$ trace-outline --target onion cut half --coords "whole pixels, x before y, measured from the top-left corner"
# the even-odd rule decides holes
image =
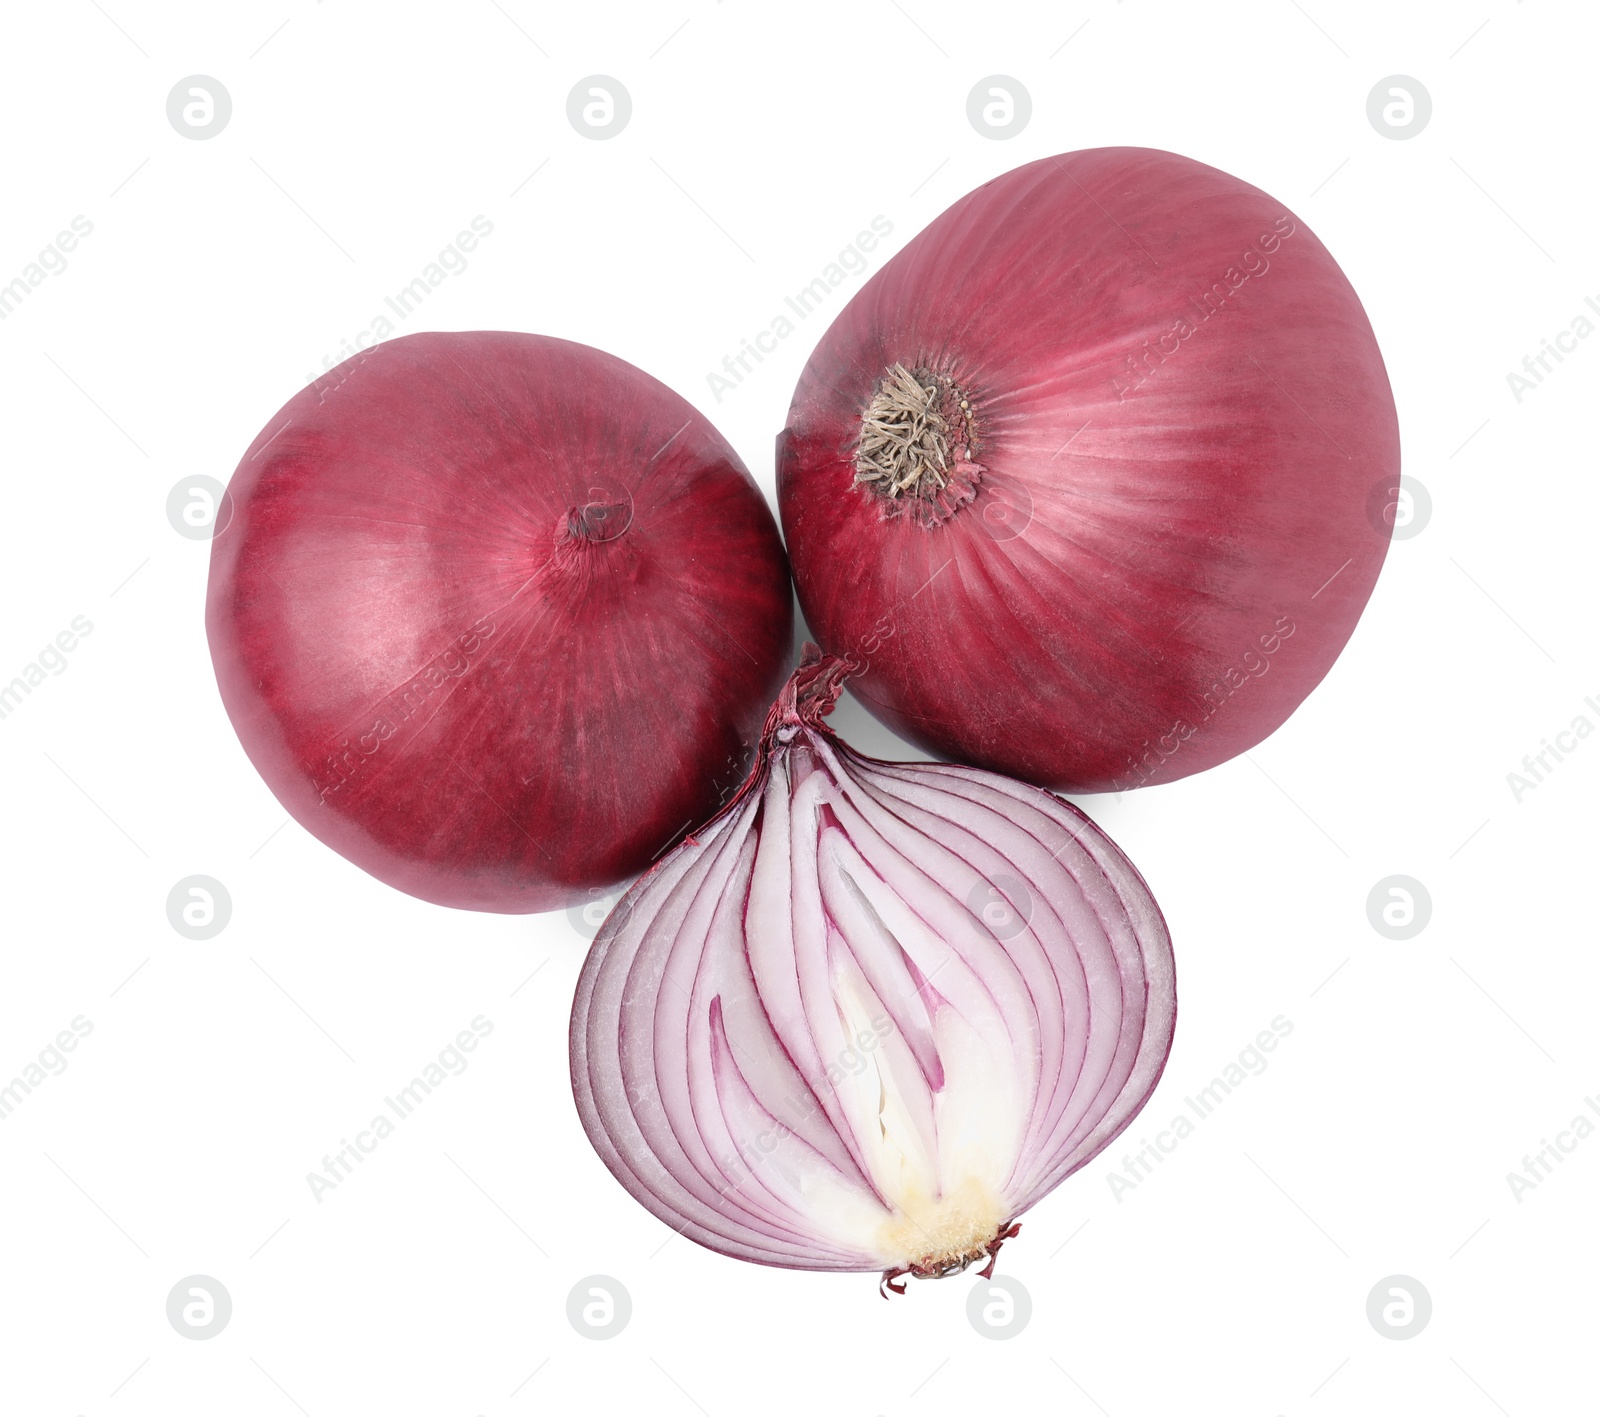
[[[1020,1216],[1115,1138],[1149,1098],[1168,1056],[1177,1005],[1169,932],[1147,885],[1120,850],[1080,811],[1046,792],[975,768],[880,762],[855,753],[821,722],[840,693],[847,666],[810,646],[768,718],[754,772],[726,808],[637,882],[614,909],[588,955],[575,998],[570,1043],[574,1095],[586,1133],[613,1174],[651,1213],[704,1246],[746,1261],[798,1269],[881,1272],[899,1293],[905,1274],[937,1278],[993,1256]]]

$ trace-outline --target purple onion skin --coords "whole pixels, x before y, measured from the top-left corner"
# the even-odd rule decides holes
[[[990,1259],[1023,1213],[1117,1138],[1150,1097],[1169,1054],[1177,1005],[1170,936],[1141,875],[1082,812],[1041,790],[972,768],[879,762],[854,753],[821,722],[840,692],[845,666],[809,650],[771,714],[752,776],[728,806],[637,881],[608,918],[586,959],[573,1007],[570,1058],[576,1107],[595,1149],[628,1193],[677,1232],[730,1257],[783,1268],[853,1271],[936,1276]],[[974,1197],[973,1222],[950,1228],[934,1209],[900,1225],[891,1169],[875,1170],[875,1141],[935,1136],[941,1148],[986,1135],[985,1119],[1014,1116],[976,1163],[939,1170],[943,1194]],[[861,1043],[851,1011],[876,1019],[866,1082],[834,1052],[841,1038]],[[852,899],[867,901],[896,941],[891,944]],[[985,913],[999,899],[981,888],[991,883],[1007,892],[999,919]],[[1006,1062],[974,1092],[985,1057]],[[994,1178],[975,1193],[961,1184],[972,1174]],[[900,1120],[914,1115],[934,1123],[930,1134]]]
[[[1228,760],[1274,731],[1323,678],[1352,633],[1385,558],[1400,455],[1396,410],[1379,348],[1358,298],[1326,247],[1279,201],[1233,176],[1169,152],[1109,147],[1046,158],[989,181],[934,220],[860,290],[827,331],[801,377],[778,449],[779,506],[803,612],[824,650],[867,662],[852,689],[875,716],[924,750],[1067,792],[1111,791],[1174,780]],[[886,499],[853,483],[862,412],[894,362],[946,374],[971,396],[982,474],[975,498],[930,529],[909,515],[884,516]]]
[[[622,360],[576,343],[521,333],[480,332],[395,338],[346,362],[291,399],[254,441],[234,474],[212,549],[206,625],[221,697],[247,754],[279,801],[302,826],[362,869],[406,893],[443,905],[516,914],[565,907],[642,870],[740,780],[792,650],[792,609],[785,558],[771,513],[745,467],[713,426],[671,390]]]

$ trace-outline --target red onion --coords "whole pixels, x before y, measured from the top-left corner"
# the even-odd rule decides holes
[[[524,333],[419,334],[389,341],[353,358],[292,398],[250,446],[231,482],[232,520],[213,544],[206,624],[222,698],[248,755],[285,808],[314,835],[381,880],[440,905],[525,913],[572,904],[643,869],[689,826],[707,817],[738,783],[791,651],[792,609],[784,556],[770,511],[742,463],[716,430],[679,396],[628,363],[585,346]]]
[[[725,810],[637,882],[608,918],[585,962],[574,1006],[570,1049],[575,1099],[588,1136],[617,1179],[654,1214],[701,1244],[741,1260],[809,1270],[879,1270],[899,1292],[901,1275],[940,1276],[992,1258],[1022,1213],[1118,1136],[1149,1097],[1169,1053],[1176,1003],[1171,945],[1160,911],[1136,869],[1080,811],[1041,790],[966,766],[884,763],[855,754],[821,722],[839,694],[847,666],[811,647],[768,718],[753,773]]]
[[[1163,151],[1115,147],[1043,159],[993,180],[953,205],[870,280],[842,311],[804,370],[778,450],[780,510],[804,616],[825,649],[858,662],[854,691],[877,717],[926,750],[1067,791],[1115,790],[1182,777],[1243,752],[1281,724],[1327,672],[1351,633],[1383,563],[1390,527],[1368,509],[1399,476],[1398,426],[1383,362],[1359,300],[1326,248],[1280,202],[1229,174]]]

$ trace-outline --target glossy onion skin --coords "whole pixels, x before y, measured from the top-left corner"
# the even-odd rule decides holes
[[[292,398],[247,450],[230,484],[231,520],[213,539],[206,626],[222,699],[247,754],[281,803],[306,829],[364,870],[405,892],[442,905],[510,913],[558,909],[644,869],[680,834],[712,813],[742,776],[792,649],[792,613],[785,559],[770,511],[744,465],[712,425],[672,391],[624,361],[579,344],[526,333],[425,333],[391,340],[352,359]]]
[[[585,961],[572,1013],[571,1062],[575,1100],[589,1139],[623,1187],[663,1222],[709,1249],[746,1261],[787,1268],[848,1271],[894,1270],[913,1258],[874,1247],[875,1226],[894,1219],[872,1163],[880,1083],[913,1098],[925,1132],[954,1147],[977,1116],[1018,1104],[1016,1127],[990,1147],[997,1226],[1021,1215],[1118,1137],[1152,1094],[1170,1050],[1177,1007],[1171,937],[1147,884],[1118,848],[1079,810],[1037,788],[965,766],[885,763],[856,754],[812,717],[785,742],[770,737],[750,783],[725,811],[637,881],[608,918]],[[991,1085],[962,1091],[974,1055],[997,1069]],[[850,1013],[877,1022],[864,1054]],[[999,900],[1007,901],[997,925],[983,903]]]
[[[778,449],[779,508],[803,612],[821,646],[864,670],[851,689],[881,721],[928,751],[1064,791],[1107,791],[1172,780],[1228,760],[1274,731],[1328,672],[1365,607],[1386,553],[1400,455],[1397,417],[1381,355],[1359,299],[1325,247],[1281,202],[1223,171],[1159,150],[1110,147],[1043,159],[988,182],[940,215],[862,288],[827,331],[801,377]],[[932,529],[882,513],[883,499],[852,484],[861,413],[894,362],[946,372],[973,396],[984,475],[975,500]]]

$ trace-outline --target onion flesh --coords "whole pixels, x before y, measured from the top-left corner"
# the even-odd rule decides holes
[[[821,722],[840,691],[847,667],[811,647],[769,716],[754,772],[730,805],[635,884],[606,921],[584,965],[572,1015],[571,1062],[575,1098],[587,1134],[620,1183],[659,1218],[707,1247],[747,1261],[794,1268],[940,1276],[992,1257],[1022,1214],[1125,1129],[1157,1083],[1171,1043],[1177,998],[1170,941],[1161,913],[1139,873],[1084,814],[1046,792],[975,768],[879,762],[854,753]]]

